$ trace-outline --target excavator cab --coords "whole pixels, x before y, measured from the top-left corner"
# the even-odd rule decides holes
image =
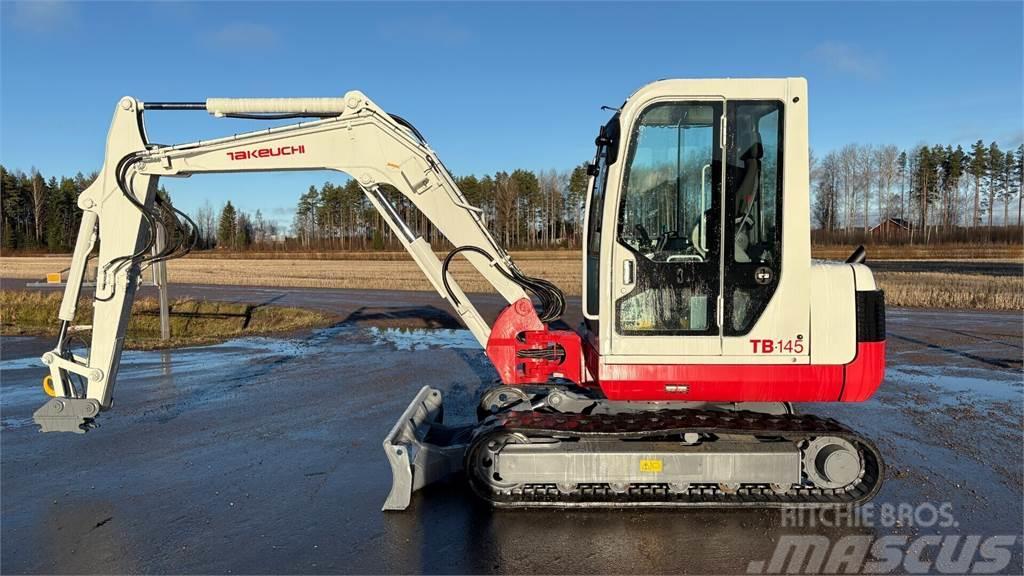
[[[597,169],[587,214],[585,301],[589,330],[596,331],[599,355],[608,363],[644,363],[656,356],[658,364],[734,361],[756,363],[806,363],[810,347],[766,359],[755,355],[747,342],[752,338],[793,339],[809,335],[809,257],[806,126],[806,84],[800,79],[770,81],[724,80],[671,80],[652,83],[634,94],[601,131],[616,137],[599,139]],[[784,223],[794,223],[786,241]]]
[[[49,368],[52,398],[33,414],[42,431],[87,432],[112,404],[125,332],[142,266],[187,254],[194,226],[156,198],[159,178],[213,173],[327,169],[347,173],[492,361],[499,382],[479,397],[479,421],[452,428],[441,425],[442,391],[423,387],[382,443],[394,478],[384,509],[405,509],[414,490],[463,469],[474,492],[499,507],[588,506],[818,506],[863,502],[879,491],[882,475],[881,456],[871,441],[833,421],[794,413],[791,402],[854,402],[869,398],[881,382],[884,366],[884,300],[861,256],[846,263],[811,263],[806,80],[782,79],[659,80],[636,91],[599,131],[587,195],[583,249],[582,324],[576,331],[553,328],[567,301],[557,285],[525,275],[489,232],[481,210],[471,205],[423,135],[409,121],[385,111],[357,90],[338,98],[211,98],[203,102],[145,102],[126,96],[115,107],[103,167],[94,183],[77,198],[83,215],[61,308],[58,344],[41,359]],[[220,118],[304,119],[300,123],[165,147],[147,141],[143,113],[199,110]],[[466,258],[509,304],[493,323],[487,323],[447,270],[455,257]],[[99,240],[90,352],[75,356],[68,345],[87,261]],[[406,224],[385,191],[401,193],[454,247],[443,259]],[[153,253],[156,222],[176,221],[181,244]]]

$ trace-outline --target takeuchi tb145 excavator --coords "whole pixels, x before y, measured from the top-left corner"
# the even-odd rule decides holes
[[[870,397],[883,379],[885,351],[884,301],[860,249],[845,263],[812,262],[809,227],[808,96],[804,78],[661,80],[640,88],[600,127],[588,185],[582,255],[582,323],[575,331],[551,327],[566,305],[561,291],[549,282],[524,275],[487,230],[481,211],[467,202],[450,173],[416,128],[354,90],[341,98],[208,99],[204,102],[143,102],[128,96],[117,102],[99,177],[77,200],[83,215],[59,317],[61,324],[56,348],[45,354],[53,396],[33,416],[43,431],[87,432],[112,402],[125,331],[142,268],[187,253],[196,234],[189,218],[156,196],[158,178],[210,173],[333,169],[352,176],[441,296],[484,349],[501,379],[479,399],[478,422],[461,426],[443,425],[441,391],[424,386],[383,441],[394,481],[384,509],[405,509],[415,489],[462,470],[474,492],[499,507],[809,507],[863,502],[878,493],[883,475],[883,461],[873,442],[833,420],[794,413],[791,402],[860,402]],[[300,119],[298,123],[220,138],[167,146],[149,143],[143,120],[145,112],[202,109],[219,118]],[[447,271],[454,257],[465,257],[509,304],[490,326]],[[99,241],[91,336],[87,357],[71,353],[69,342],[87,262]],[[397,193],[408,199],[455,247],[442,259],[410,229],[388,199]],[[177,221],[179,241],[154,251],[158,222]]]

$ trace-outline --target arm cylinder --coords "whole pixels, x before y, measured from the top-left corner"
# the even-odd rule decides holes
[[[70,267],[58,319],[71,323],[74,319],[89,255],[95,243],[96,235],[97,213],[87,209],[83,213]]]

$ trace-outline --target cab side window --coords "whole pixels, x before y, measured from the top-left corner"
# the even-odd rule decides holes
[[[728,336],[743,335],[749,332],[771,299],[781,273],[781,216],[782,194],[783,104],[777,101],[729,101],[727,117],[726,190],[726,235],[724,271],[726,288],[724,334]]]

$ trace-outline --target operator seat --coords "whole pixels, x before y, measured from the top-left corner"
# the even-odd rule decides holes
[[[739,157],[744,163],[744,174],[736,193],[734,250],[736,262],[751,262],[750,258],[747,252],[750,242],[749,232],[755,223],[751,215],[755,204],[756,197],[760,190],[761,164],[764,152],[759,136],[755,132],[753,144]]]
[[[754,222],[751,216],[757,193],[760,189],[761,165],[764,152],[759,136],[755,134],[755,141],[740,158],[744,163],[744,173],[736,194],[735,218],[734,223],[736,227],[734,242],[735,262],[750,262],[751,260],[747,252],[750,242],[749,231]],[[708,210],[701,217],[692,230],[691,234],[692,244],[702,256],[706,255],[706,239]]]

